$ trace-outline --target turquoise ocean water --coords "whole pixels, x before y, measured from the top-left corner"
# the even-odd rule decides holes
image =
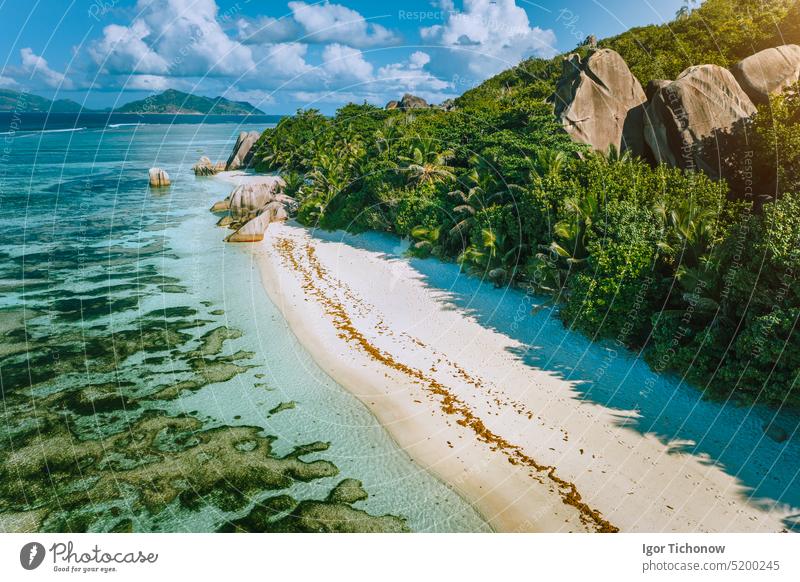
[[[10,127],[11,120],[3,118],[0,176],[0,465],[0,531],[482,531],[488,528],[467,502],[412,462],[357,400],[321,372],[286,329],[280,314],[265,294],[247,245],[225,245],[208,207],[232,188],[219,180],[193,177],[190,166],[202,155],[225,160],[239,131],[263,128],[267,120],[181,120],[157,124],[59,119],[41,129],[32,121]],[[174,184],[167,190],[149,190],[146,171],[153,165],[166,169]]]

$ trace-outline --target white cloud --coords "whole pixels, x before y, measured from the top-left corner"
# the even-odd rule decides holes
[[[169,66],[165,59],[144,41],[151,35],[151,31],[144,21],[136,20],[128,27],[113,24],[104,28],[102,39],[91,46],[89,52],[94,61],[106,71],[113,74],[137,73],[142,74],[163,74],[168,72]]]
[[[22,63],[22,72],[32,79],[39,80],[45,85],[52,88],[70,89],[73,88],[73,84],[65,75],[50,68],[47,61],[42,57],[34,53],[31,48],[22,48],[20,52]]]
[[[420,51],[416,51],[410,55],[409,59],[409,63],[412,68],[421,68],[430,62],[431,58],[427,53]]]
[[[288,3],[290,14],[281,18],[266,15],[250,17],[221,13],[214,0],[138,0],[132,21],[107,25],[99,38],[90,45],[88,53],[99,74],[98,84],[107,88],[142,91],[159,91],[170,88],[203,94],[219,93],[277,106],[295,99],[333,103],[366,100],[379,105],[410,91],[435,103],[452,96],[454,84],[443,80],[430,70],[438,59],[431,51],[406,51],[404,60],[380,66],[372,63],[360,49],[398,43],[397,35],[345,6],[327,1],[316,4],[295,0]],[[447,46],[448,36],[443,33],[437,44]]]
[[[334,80],[345,81],[367,81],[371,79],[373,68],[371,64],[365,60],[360,50],[347,46],[334,43],[326,46],[322,51],[323,67],[324,71],[333,77]]]
[[[295,42],[287,42],[268,45],[261,45],[253,49],[257,69],[266,71],[269,77],[265,79],[263,75],[255,75],[253,82],[267,83],[271,80],[279,79],[283,80],[312,73],[313,67],[307,63],[306,58],[308,50],[308,45]]]
[[[244,44],[267,44],[297,40],[302,34],[302,30],[298,23],[290,17],[276,18],[268,16],[263,16],[255,19],[245,18],[239,18],[236,22],[237,38]]]
[[[393,91],[398,94],[406,92],[431,94],[443,91],[452,87],[451,83],[443,81],[424,69],[431,59],[430,55],[421,51],[416,51],[410,55],[406,63],[395,63],[384,66],[379,69],[376,82],[383,86],[385,91]]]
[[[359,12],[338,4],[331,4],[327,0],[321,4],[310,4],[300,1],[291,1],[288,5],[292,12],[294,19],[302,26],[307,37],[301,39],[305,42],[316,42],[323,43],[328,42],[341,43],[356,47],[386,46],[398,43],[400,39],[395,33],[376,23],[369,23]]]
[[[464,0],[463,11],[450,11],[444,24],[421,28],[420,33],[423,40],[449,49],[447,58],[433,60],[437,70],[451,74],[465,74],[482,79],[515,65],[521,60],[529,56],[552,56],[556,54],[555,35],[552,31],[531,26],[526,11],[513,0]]]
[[[17,81],[10,77],[0,75],[0,88],[12,88],[20,86]]]
[[[218,9],[215,0],[139,0],[136,7],[137,16],[129,26],[110,25],[103,30],[103,38],[90,47],[90,54],[94,60],[104,71],[114,74],[168,74],[172,76],[233,76],[248,73],[254,66],[250,49],[242,44],[229,38],[217,19]]]

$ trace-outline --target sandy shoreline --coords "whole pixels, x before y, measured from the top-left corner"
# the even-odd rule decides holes
[[[637,417],[635,411],[615,410],[579,397],[575,382],[532,365],[519,355],[531,349],[497,327],[483,323],[477,306],[455,302],[448,290],[433,285],[409,262],[341,233],[311,234],[309,230],[289,224],[271,224],[263,242],[252,247],[268,294],[283,314],[291,330],[324,371],[363,401],[403,449],[419,464],[459,491],[499,531],[599,531],[698,532],[781,531],[792,508],[750,500],[746,485],[703,456],[676,451],[676,445],[626,427],[621,419]],[[258,180],[259,176],[225,176],[224,180]]]

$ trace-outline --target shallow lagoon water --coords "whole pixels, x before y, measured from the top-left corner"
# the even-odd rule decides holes
[[[0,460],[0,530],[99,531],[212,531],[218,529],[416,531],[483,531],[489,529],[466,501],[421,469],[399,449],[361,403],[325,375],[298,344],[265,294],[248,245],[225,245],[208,207],[232,187],[215,179],[195,178],[189,167],[202,155],[224,160],[238,131],[261,128],[247,125],[146,125],[5,137],[9,152],[2,160],[0,272],[0,377],[3,393]],[[147,167],[165,168],[174,182],[168,190],[149,190],[146,181]]]

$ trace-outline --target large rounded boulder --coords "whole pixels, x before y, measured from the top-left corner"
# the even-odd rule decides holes
[[[388,102],[385,107],[386,110],[391,110],[400,109],[405,110],[430,108],[430,105],[423,98],[412,95],[413,94],[405,93],[400,101],[393,100]]]
[[[597,151],[607,152],[611,146],[620,151],[629,150],[640,155],[643,149],[642,125],[643,107],[646,97],[641,85],[618,52],[608,49],[594,50],[583,62],[577,54],[570,55],[563,62],[562,75],[553,98],[556,113],[566,130],[575,141],[587,144]]]
[[[253,147],[258,140],[261,134],[257,131],[241,132],[238,137],[234,146],[232,153],[227,161],[225,169],[229,171],[249,167],[252,162],[254,152]]]
[[[283,180],[276,176],[275,179],[268,182],[260,183],[247,183],[238,185],[229,196],[229,208],[230,214],[234,221],[239,222],[246,220],[254,216],[269,203],[275,200],[275,196],[279,193],[283,185]]]
[[[779,93],[789,86],[800,80],[800,46],[792,44],[763,50],[739,62],[732,68],[732,72],[741,87],[754,103],[766,103],[771,95]]]
[[[171,182],[169,176],[166,171],[160,168],[155,167],[149,169],[148,175],[149,179],[149,184],[151,187],[158,188],[166,187],[170,186]]]
[[[282,222],[287,220],[289,215],[285,205],[278,200],[274,200],[262,208],[257,215],[249,220],[233,233],[226,238],[226,242],[258,242],[262,240],[269,225],[274,222]]]
[[[726,177],[731,174],[737,156],[746,140],[747,121],[757,112],[754,104],[741,88],[731,72],[717,65],[701,65],[688,68],[674,81],[654,87],[654,93],[646,108],[644,118],[644,138],[656,161],[680,168],[703,171],[713,178]]]

